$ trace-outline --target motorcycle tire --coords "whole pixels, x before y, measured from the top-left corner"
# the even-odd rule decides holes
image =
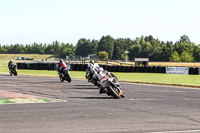
[[[118,91],[117,90],[115,91],[110,85],[108,88],[107,86],[108,93],[116,99],[119,99],[121,97]]]
[[[64,80],[60,75],[59,77],[61,82],[64,82]]]
[[[66,80],[70,83],[72,79],[71,80],[71,76],[69,72],[66,77]]]
[[[13,74],[16,76],[17,76],[17,71]]]

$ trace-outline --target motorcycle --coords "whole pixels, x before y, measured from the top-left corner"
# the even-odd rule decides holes
[[[69,66],[63,70],[63,73],[60,73],[58,72],[59,77],[61,82],[64,82],[65,79],[67,82],[71,82],[72,80],[69,70],[70,68],[70,66]],[[64,68],[61,67],[58,69],[62,70]]]
[[[85,76],[87,80],[88,78],[88,82],[90,82],[94,84],[95,86],[99,87],[99,83],[98,83],[96,78],[97,70],[94,68],[90,66],[90,67],[87,68],[86,72],[86,76]]]
[[[10,69],[10,72],[11,77],[13,73],[16,77],[17,75],[17,66],[15,65],[11,66],[10,65],[9,71]]]
[[[104,76],[103,79],[100,80],[103,80],[101,84],[101,88],[102,86],[109,97],[110,95],[114,97],[115,99],[124,98],[124,95],[121,87],[119,83],[117,78],[115,77],[111,77],[107,78],[107,76]]]

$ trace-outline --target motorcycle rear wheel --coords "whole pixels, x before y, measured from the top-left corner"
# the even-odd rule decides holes
[[[59,77],[61,82],[64,82],[64,80],[60,75]]]
[[[17,76],[17,71],[13,74],[16,76]]]

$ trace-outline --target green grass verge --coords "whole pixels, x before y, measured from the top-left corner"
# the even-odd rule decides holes
[[[150,73],[115,73],[119,80],[124,81],[142,82],[159,83],[170,84],[187,85],[196,86],[200,86],[200,75],[186,75],[170,74],[166,74]]]
[[[0,104],[15,103],[34,103],[49,102],[58,102],[63,101],[58,99],[54,99],[40,98],[41,99],[32,98],[22,99],[24,98],[18,98],[14,99],[0,99]]]

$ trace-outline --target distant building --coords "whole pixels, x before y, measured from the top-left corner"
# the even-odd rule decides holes
[[[136,58],[134,59],[135,63],[135,66],[148,66],[149,58]]]

